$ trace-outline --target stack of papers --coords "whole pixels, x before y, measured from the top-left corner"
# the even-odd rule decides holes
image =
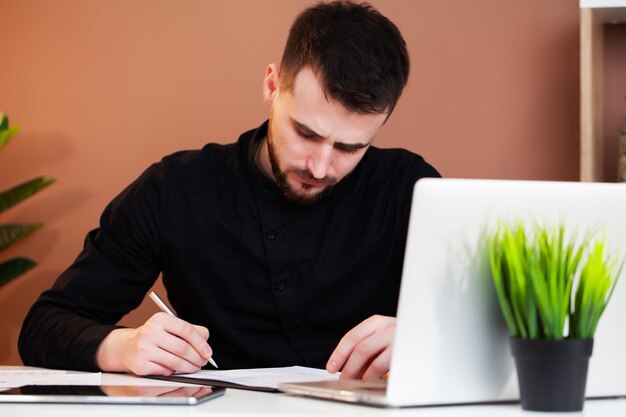
[[[290,367],[240,369],[223,371],[217,370],[204,370],[191,374],[178,374],[170,376],[154,376],[149,378],[173,381],[226,387],[262,391],[278,391],[278,387],[279,383],[309,382],[327,380],[335,380],[339,378],[340,373],[331,374],[322,369],[297,366]]]

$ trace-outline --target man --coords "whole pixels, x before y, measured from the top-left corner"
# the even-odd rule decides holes
[[[43,293],[28,313],[18,342],[25,365],[166,375],[200,370],[212,356],[222,369],[298,365],[325,367],[332,373],[342,369],[342,378],[379,378],[388,371],[412,189],[417,179],[439,174],[420,157],[405,150],[381,150],[371,146],[375,135],[394,109],[408,78],[409,62],[404,40],[395,25],[371,7],[340,1],[308,8],[293,22],[280,66],[268,65],[263,84],[263,98],[270,108],[270,120],[230,145],[209,144],[199,151],[178,152],[153,165],[106,207],[99,228],[88,233],[82,253],[49,290]],[[170,302],[180,318],[158,313],[137,329],[121,328],[114,323],[138,305],[161,272]]]

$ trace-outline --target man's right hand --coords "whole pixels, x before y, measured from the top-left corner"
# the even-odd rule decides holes
[[[199,371],[208,361],[212,354],[212,350],[207,342],[209,331],[205,327],[193,325],[178,318],[159,311],[138,328],[134,329],[115,329],[101,343],[96,354],[96,360],[100,370],[108,372],[129,372],[139,375],[170,375],[174,373],[191,373]]]

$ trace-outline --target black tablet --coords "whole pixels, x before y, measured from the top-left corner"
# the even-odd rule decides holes
[[[102,404],[148,404],[195,405],[224,394],[225,389],[220,387],[200,386],[92,386],[28,385],[17,388],[8,389],[0,392],[0,403],[79,403]]]

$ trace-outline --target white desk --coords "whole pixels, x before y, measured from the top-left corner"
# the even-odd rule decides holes
[[[0,404],[0,417],[88,417],[92,416],[113,417],[208,416],[212,417],[279,416],[374,416],[459,417],[463,416],[500,417],[522,416],[526,417],[553,416],[622,417],[626,416],[626,400],[587,400],[583,413],[546,413],[524,412],[519,405],[457,406],[393,409],[384,409],[290,396],[286,395],[228,389],[223,396],[195,406],[94,405],[30,404]],[[144,379],[128,375],[110,374],[102,374],[102,385],[173,385],[168,382]]]

